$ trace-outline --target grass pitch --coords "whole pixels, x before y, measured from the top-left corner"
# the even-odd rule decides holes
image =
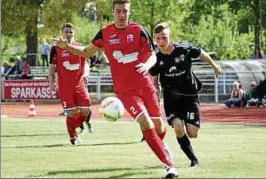
[[[63,118],[53,119],[1,118],[1,177],[4,178],[107,178],[162,178],[165,174],[159,161],[151,151],[145,142],[139,142],[142,136],[140,129],[137,123],[130,121],[118,121],[113,123],[101,120],[92,120],[95,127],[95,133],[88,133],[81,136],[83,141],[79,146],[73,146],[70,144],[66,130],[65,123]],[[169,126],[168,131],[165,139],[174,153],[174,161],[180,173],[179,178],[266,178],[266,128],[257,126],[227,125],[223,125],[203,123],[199,134],[199,138],[191,140],[195,151],[200,161],[200,166],[193,168],[188,168],[189,162],[177,144],[174,133]]]

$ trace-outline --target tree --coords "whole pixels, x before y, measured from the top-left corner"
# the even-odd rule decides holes
[[[36,65],[37,61],[36,55],[38,51],[38,29],[37,27],[38,23],[44,24],[45,28],[48,32],[55,32],[55,28],[57,31],[62,24],[62,23],[66,22],[71,21],[73,11],[76,12],[88,1],[86,0],[73,1],[69,0],[15,0],[2,0],[2,32],[4,35],[11,36],[22,34],[25,35],[27,50],[26,49],[27,57],[31,65]]]
[[[235,1],[229,0],[204,0],[198,1],[194,0],[194,3],[192,7],[193,10],[191,14],[190,19],[197,20],[200,16],[201,15],[205,13],[206,14],[212,13],[214,7],[215,8],[216,8],[221,5],[228,4],[229,8],[232,12],[236,14],[240,11],[244,9],[246,13],[250,13],[251,17],[252,17],[251,21],[253,21],[254,33],[254,47],[255,49],[260,48],[261,44],[260,40],[261,30],[261,15],[260,17],[261,11],[261,0],[233,0]],[[215,17],[219,18],[219,15]],[[244,23],[246,23],[246,21],[242,21]],[[241,22],[241,21],[240,19],[239,22]],[[264,10],[265,12],[265,7]]]

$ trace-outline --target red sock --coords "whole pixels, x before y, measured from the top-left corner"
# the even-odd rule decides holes
[[[164,132],[160,134],[157,135],[159,136],[161,140],[163,140],[166,134],[166,128],[164,128]]]
[[[73,125],[74,119],[75,118],[67,117],[66,120],[67,129],[69,134],[70,138],[74,138],[75,136],[75,129]]]
[[[76,116],[74,118],[74,125],[73,123],[74,129],[75,129],[79,127],[87,118],[87,116],[82,116],[81,113],[80,113],[76,114]]]
[[[156,132],[154,128],[153,128],[145,131],[143,131],[143,134],[147,143],[149,146],[160,160],[164,163],[169,166],[171,166],[173,165],[171,161],[167,160],[167,157],[163,147],[162,142],[158,135],[157,136]]]

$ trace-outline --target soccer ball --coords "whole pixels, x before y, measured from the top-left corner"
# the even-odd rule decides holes
[[[121,118],[124,113],[124,107],[122,102],[116,97],[107,97],[101,102],[100,109],[100,113],[102,113],[104,119],[108,121],[114,122]]]

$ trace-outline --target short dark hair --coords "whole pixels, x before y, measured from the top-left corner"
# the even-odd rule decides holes
[[[164,29],[169,29],[169,26],[167,22],[163,22],[158,24],[154,27],[153,32],[155,34],[162,32]]]
[[[62,32],[65,27],[66,27],[74,29],[74,25],[70,23],[67,23],[63,24],[61,31],[62,29]]]
[[[117,4],[125,4],[130,3],[130,0],[113,0],[113,8],[114,10],[114,6]]]

